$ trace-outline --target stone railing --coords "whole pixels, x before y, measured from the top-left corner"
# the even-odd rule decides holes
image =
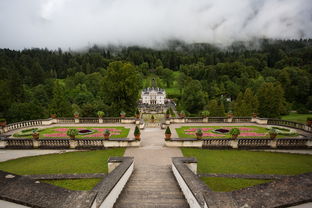
[[[102,149],[112,147],[137,147],[141,145],[139,140],[124,138],[116,139],[92,139],[94,138],[86,139],[75,139],[75,140],[67,138],[50,138],[35,140],[27,138],[17,138],[19,139],[11,138],[2,138],[0,141],[0,149],[31,149],[35,148],[44,149]]]
[[[134,161],[133,157],[110,157],[108,161],[108,170],[109,174],[103,179],[98,186],[91,191],[97,191],[97,195],[93,203],[92,207],[100,208],[113,207],[117,199],[124,187],[131,175],[134,169]]]
[[[144,129],[144,121],[142,120],[130,117],[123,118],[117,117],[106,117],[102,118],[92,117],[86,117],[76,118],[68,117],[70,118],[62,117],[58,118],[52,119],[53,118],[36,120],[25,121],[9,124],[4,127],[0,127],[0,134],[8,132],[13,130],[30,127],[37,126],[46,126],[54,124],[80,124],[78,123],[87,124],[95,124],[112,123],[129,124],[133,124],[140,125],[140,129]]]
[[[41,119],[39,120],[33,120],[25,121],[9,124],[5,127],[7,131],[11,131],[11,130],[23,128],[28,127],[43,125],[45,125],[45,123],[50,121],[53,119]]]
[[[285,149],[289,149],[312,148],[312,138],[282,138],[278,139],[258,138],[241,138],[237,139],[225,138],[198,139],[188,138],[173,138],[169,140],[165,140],[165,146],[172,147],[193,147],[213,149],[256,149],[265,148],[269,149],[272,148]]]
[[[199,180],[195,174],[197,173],[197,162],[195,158],[174,157],[173,159],[172,157],[172,170],[175,177],[188,203],[190,207],[191,208],[207,208],[208,206],[206,201],[205,200],[205,195],[208,189],[208,191],[209,191],[208,187],[200,180]]]
[[[312,132],[312,127],[310,127],[304,124],[296,122],[284,120],[276,119],[268,119],[268,120],[267,124],[270,125],[275,125],[289,127],[293,128],[298,129],[309,132]]]
[[[284,177],[278,180],[241,189],[230,192],[215,192],[208,187],[197,175],[197,162],[195,158],[175,157],[172,160],[172,170],[177,181],[183,193],[189,204],[190,208],[206,208],[211,207],[216,208],[227,207],[231,208],[252,207],[287,207],[304,204],[308,207],[312,199],[312,190],[311,186],[312,182],[312,172],[299,175]]]

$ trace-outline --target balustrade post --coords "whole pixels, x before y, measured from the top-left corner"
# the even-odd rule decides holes
[[[238,147],[238,140],[232,140],[229,142],[230,146],[234,149],[237,149]]]
[[[33,142],[33,148],[39,148],[40,144],[38,140],[32,140]]]
[[[77,123],[79,123],[79,118],[74,118],[74,122]]]
[[[166,119],[165,122],[166,125],[170,125],[171,121],[170,123],[170,119]]]
[[[99,118],[99,123],[102,124],[103,122],[103,118]]]
[[[8,132],[9,131],[7,126],[5,126],[2,128],[4,133]]]
[[[0,149],[2,149],[6,148],[7,145],[7,141],[1,140],[0,141]]]
[[[71,149],[75,149],[78,145],[78,141],[76,140],[70,139],[69,141],[69,145]]]
[[[232,123],[233,119],[234,118],[230,117],[228,119],[227,117],[227,122],[230,123]]]
[[[272,140],[269,142],[269,146],[272,148],[277,148],[277,140]]]
[[[306,146],[310,148],[311,146],[312,148],[312,140],[308,140],[306,143]]]
[[[203,123],[208,123],[208,117],[204,117],[203,119]]]

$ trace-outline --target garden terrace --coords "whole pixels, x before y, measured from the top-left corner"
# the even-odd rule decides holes
[[[211,189],[211,184],[206,185],[196,176],[197,168],[197,161],[193,158],[176,157],[172,159],[172,170],[191,208],[192,207],[229,207],[233,208],[240,207],[286,207],[294,205],[303,204],[312,200],[312,190],[311,186],[312,182],[312,172],[293,176],[285,177],[279,180],[265,183],[246,188],[225,193],[221,192],[216,192]],[[264,181],[259,182],[263,183]]]

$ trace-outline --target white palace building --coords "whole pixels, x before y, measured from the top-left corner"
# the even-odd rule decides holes
[[[160,88],[152,87],[150,88],[146,88],[142,90],[141,96],[142,104],[146,104],[150,105],[157,104],[161,105],[165,104],[166,94],[165,90]]]

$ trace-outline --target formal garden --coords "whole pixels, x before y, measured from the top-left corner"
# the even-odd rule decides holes
[[[37,156],[25,157],[7,161],[0,163],[0,170],[1,170],[21,175],[54,174],[71,174],[94,173],[107,173],[108,171],[107,162],[109,157],[114,156],[123,156],[125,148],[110,148],[112,149],[89,151],[83,151],[71,152],[59,154],[52,154]],[[96,184],[103,179],[97,178],[89,178],[87,179],[77,179],[55,180],[43,180],[44,182],[52,184],[69,189],[74,190],[89,190],[93,188]]]
[[[69,137],[70,132],[76,133],[75,138],[80,139],[95,138],[99,139],[100,138],[104,138],[104,134],[109,134],[109,138],[126,138],[128,135],[130,130],[129,128],[112,126],[105,126],[78,127],[73,127],[57,126],[59,127],[43,128],[31,128],[22,130],[14,134],[13,137],[25,138],[29,138],[33,137],[34,133],[39,134],[39,138],[65,138]],[[77,130],[72,130],[75,129]]]
[[[295,137],[299,136],[296,130],[284,127],[268,126],[269,127],[251,126],[225,126],[219,125],[221,126],[183,126],[179,128],[175,128],[179,138],[199,138],[198,134],[201,135],[200,138],[231,138],[233,134],[239,136],[236,138],[270,138],[271,134],[276,134],[276,138]]]
[[[203,175],[206,173],[213,174],[242,174],[253,175],[257,174],[266,175],[270,174],[277,175],[295,175],[312,171],[312,155],[305,155],[281,153],[239,150],[213,150],[189,148],[182,148],[183,155],[186,157],[195,157],[198,161],[198,174]],[[221,177],[208,177],[202,176],[201,178],[213,191],[230,191],[239,189],[263,183],[270,182],[270,180]]]

